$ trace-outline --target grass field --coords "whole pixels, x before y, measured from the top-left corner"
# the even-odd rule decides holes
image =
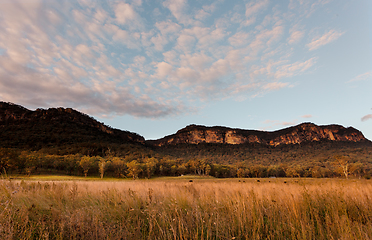
[[[189,176],[174,178],[161,178],[150,180],[110,180],[100,181],[96,179],[88,181],[55,176],[39,176],[28,180],[0,179],[0,239],[372,239],[372,180],[320,179],[228,179],[196,178]]]

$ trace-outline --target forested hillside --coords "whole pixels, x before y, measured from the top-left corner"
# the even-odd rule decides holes
[[[192,125],[181,130],[175,134],[156,141],[146,141],[138,134],[111,128],[82,113],[72,109],[56,108],[32,111],[14,104],[0,102],[0,168],[2,173],[21,174],[38,174],[43,173],[94,176],[103,176],[138,178],[150,178],[154,176],[178,176],[184,174],[210,175],[216,177],[356,177],[370,177],[372,173],[372,144],[358,130],[337,125],[319,126],[308,123],[274,132],[251,131],[221,127],[208,127]],[[227,143],[232,135],[228,131],[234,131],[234,139],[250,139],[253,141]]]

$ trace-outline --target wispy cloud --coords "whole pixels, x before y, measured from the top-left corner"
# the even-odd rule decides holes
[[[267,7],[269,3],[269,1],[267,0],[264,0],[260,1],[253,1],[249,3],[246,4],[246,8],[245,13],[246,20],[242,22],[242,25],[247,26],[253,24],[256,20],[255,16],[261,11]]]
[[[291,77],[295,75],[297,75],[304,72],[310,68],[316,63],[316,59],[314,57],[303,62],[297,62],[290,64],[282,65],[278,67],[276,73],[275,71],[275,76],[277,79],[285,77]]]
[[[298,122],[298,120],[294,119],[296,120],[289,121],[285,121],[271,120],[267,120],[263,121],[263,124],[267,125],[269,125],[261,129],[271,129],[278,126],[283,127],[293,126],[297,124]]]
[[[363,81],[368,79],[372,79],[372,72],[370,71],[367,72],[362,74],[361,74],[352,79],[348,81],[348,83],[352,82]]]
[[[294,44],[299,42],[304,36],[304,32],[302,31],[293,31],[292,33],[291,31],[290,37],[288,39],[288,43],[290,44]]]
[[[314,117],[310,114],[305,115],[301,116],[301,118],[310,118]]]
[[[362,122],[372,119],[372,114],[370,114],[363,116],[361,119],[361,121],[364,121]]]
[[[320,47],[332,42],[336,40],[344,34],[344,32],[337,31],[333,29],[323,35],[322,36],[313,38],[311,42],[307,44],[307,48],[308,47],[310,51],[318,49]]]

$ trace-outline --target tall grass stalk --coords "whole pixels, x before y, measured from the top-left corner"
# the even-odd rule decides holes
[[[339,180],[335,179],[286,181],[278,179],[270,181],[266,179],[260,182],[231,180],[224,181],[210,180],[206,181],[198,180],[193,182],[172,180],[153,181],[93,182],[47,182],[0,180],[0,239],[372,239],[372,185],[370,181],[362,180]]]

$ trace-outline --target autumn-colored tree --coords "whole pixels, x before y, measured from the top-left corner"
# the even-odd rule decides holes
[[[207,166],[206,164],[205,171],[205,175],[209,175],[211,171],[212,168],[211,167],[209,163]]]
[[[141,164],[139,163],[135,160],[132,161],[128,163],[127,164],[128,169],[129,173],[129,176],[134,178],[133,179],[139,178],[138,177],[139,175],[142,171]]]
[[[0,171],[7,171],[11,169],[16,169],[19,157],[17,152],[15,150],[7,148],[0,148]]]
[[[126,173],[127,166],[125,162],[122,158],[118,157],[115,157],[111,158],[111,165],[114,170],[114,172],[117,177],[121,177],[125,176],[125,171]]]
[[[350,173],[349,164],[350,166],[350,159],[348,157],[344,156],[336,155],[338,156],[334,156],[335,161],[333,163],[336,167],[336,172],[340,174],[345,176],[345,178],[349,178],[348,177]]]
[[[151,178],[152,174],[153,175],[158,162],[156,158],[150,157],[152,158],[145,158],[144,163],[145,161],[145,168],[147,176],[147,178]]]
[[[96,158],[94,157],[87,156],[83,156],[80,161],[79,163],[80,167],[82,167],[84,174],[85,177],[87,177],[88,172],[93,166]]]
[[[21,161],[25,162],[24,163],[25,170],[28,176],[29,176],[37,169],[39,161],[40,156],[35,152],[32,152],[22,151],[19,157],[20,157]]]
[[[353,176],[357,177],[361,178],[363,174],[365,174],[364,164],[359,162],[355,162],[357,163],[351,163],[350,166],[349,170],[350,174],[355,175]]]
[[[100,157],[98,159],[97,157],[99,169],[101,179],[103,179],[104,175],[104,174],[106,170],[109,166],[111,162],[110,161],[109,159]]]
[[[67,172],[70,176],[72,173],[77,167],[82,157],[81,154],[71,154],[69,155],[65,155],[64,158],[64,166],[67,171]]]

